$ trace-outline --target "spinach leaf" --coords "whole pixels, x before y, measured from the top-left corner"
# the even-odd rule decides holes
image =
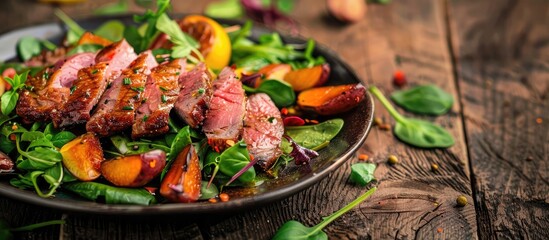
[[[233,19],[240,18],[244,12],[242,7],[240,4],[240,0],[227,0],[221,1],[211,3],[207,5],[205,9],[204,14],[210,17],[217,18]]]
[[[167,161],[169,162],[176,158],[183,148],[192,143],[190,136],[190,127],[188,126],[184,126],[186,127],[181,128],[178,133],[175,137],[171,144],[171,146],[168,155]]]
[[[51,140],[52,144],[56,147],[61,148],[61,147],[75,138],[76,138],[76,134],[75,136],[72,132],[67,131],[63,131],[59,133],[55,134]]]
[[[94,53],[104,48],[102,47],[104,46],[97,44],[81,44],[83,45],[79,45],[73,48],[69,51],[67,52],[67,56],[71,56],[79,53],[90,52]]]
[[[350,178],[351,182],[357,183],[358,184],[362,186],[365,186],[374,179],[374,172],[376,168],[376,165],[372,163],[356,163],[351,165],[351,173]]]
[[[273,101],[277,107],[284,107],[289,106],[295,103],[296,98],[295,93],[292,86],[282,81],[277,80],[273,79],[271,80],[266,80],[261,83],[259,87],[255,89],[247,87],[244,87],[245,90],[249,92],[259,92],[266,93]]]
[[[327,234],[321,230],[336,219],[356,206],[362,202],[375,192],[378,188],[374,187],[341,209],[334,213],[328,216],[323,218],[323,221],[316,225],[312,227],[306,227],[301,223],[297,221],[293,220],[287,222],[280,227],[272,239],[276,240],[313,239],[328,239]]]
[[[452,95],[434,85],[422,85],[406,90],[396,92],[391,95],[391,99],[398,105],[409,111],[421,114],[440,115],[444,114],[450,110],[453,103],[453,99]]]
[[[401,141],[417,147],[426,148],[444,148],[452,146],[455,143],[453,137],[443,128],[435,124],[421,120],[416,119],[406,118],[399,114],[379,90],[377,87],[373,86],[368,89],[369,91],[376,96],[396,121],[394,129],[394,133]]]
[[[242,140],[231,147],[222,152],[219,156],[217,161],[219,166],[219,171],[228,176],[232,176],[236,174],[250,163],[250,156],[247,149],[245,145]],[[254,168],[249,168],[237,178],[241,183],[249,183],[254,181],[256,173]]]
[[[135,189],[123,188],[115,187],[95,182],[76,182],[72,183],[63,184],[63,188],[75,193],[81,196],[90,200],[97,201],[100,197],[104,197],[106,204],[127,204],[148,205],[156,203],[156,200],[154,196],[150,194],[147,190],[143,189]]]
[[[18,56],[22,61],[26,61],[35,56],[40,54],[42,50],[42,46],[41,42],[37,39],[33,37],[24,37],[20,38],[17,44],[17,52]]]
[[[205,200],[216,197],[219,193],[219,192],[218,188],[214,185],[209,185],[207,181],[202,181],[201,184],[201,188],[200,192],[201,194],[199,199],[204,200]]]
[[[293,126],[287,127],[285,128],[286,134],[292,138],[295,142],[303,147],[310,149],[317,150],[321,146],[326,146],[325,142],[328,142],[337,135],[344,125],[344,120],[337,118],[335,119],[331,119],[315,125]]]
[[[95,30],[93,32],[94,34],[102,37],[114,42],[120,41],[123,37],[125,26],[121,21],[117,20],[111,20],[104,23]]]

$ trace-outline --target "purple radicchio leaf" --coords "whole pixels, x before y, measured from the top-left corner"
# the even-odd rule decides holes
[[[270,6],[264,7],[261,0],[241,0],[241,4],[246,12],[247,16],[256,21],[263,23],[269,27],[274,28],[277,22],[285,22],[290,28],[291,34],[297,35],[298,31],[296,22],[288,16],[285,15],[277,9],[275,1],[272,1]]]
[[[319,155],[316,151],[309,149],[303,147],[297,144],[292,138],[287,135],[284,135],[284,139],[285,138],[289,141],[292,146],[292,151],[289,155],[295,159],[295,164],[297,165],[301,165],[309,163],[309,161],[313,158],[317,157]]]
[[[242,84],[243,84],[252,88],[255,88],[257,82],[262,76],[262,74],[258,73],[254,73],[249,75],[243,73],[241,79]]]
[[[239,171],[233,176],[232,177],[225,185],[226,186],[227,186],[231,183],[237,179],[250,168],[255,165],[258,161],[259,158],[253,158],[250,162]]]

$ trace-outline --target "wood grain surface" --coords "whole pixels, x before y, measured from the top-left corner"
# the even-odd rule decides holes
[[[373,197],[328,226],[325,230],[331,239],[548,239],[549,215],[549,111],[549,33],[546,29],[549,22],[549,2],[538,0],[513,1],[509,0],[476,1],[472,0],[417,0],[395,1],[388,5],[368,5],[367,17],[356,24],[346,25],[336,22],[328,15],[324,1],[298,0],[291,16],[298,21],[301,35],[313,38],[334,51],[350,64],[366,85],[377,85],[386,95],[397,89],[391,84],[394,70],[402,70],[408,78],[409,86],[432,83],[451,93],[456,101],[449,114],[438,117],[427,117],[410,114],[398,109],[405,115],[437,122],[449,130],[456,140],[456,145],[448,149],[428,150],[415,148],[399,142],[389,131],[373,128],[367,140],[356,154],[369,154],[369,160],[378,164],[375,175],[379,189]],[[285,200],[237,214],[207,216],[127,217],[71,214],[18,202],[0,197],[0,216],[14,227],[45,220],[64,218],[67,223],[62,227],[50,227],[17,236],[22,239],[269,239],[284,222],[294,219],[311,226],[321,221],[323,217],[339,209],[368,189],[349,184],[350,164],[360,161],[355,156],[328,177],[312,187]],[[52,5],[39,4],[30,0],[5,0],[0,3],[0,32],[54,20]],[[60,7],[74,18],[91,16],[90,10],[109,1],[97,0]],[[201,13],[207,1],[177,1],[172,4],[175,13]],[[376,116],[390,123],[394,122],[380,104],[376,104]],[[460,195],[466,196],[469,203],[466,207],[456,207],[455,200]],[[401,162],[394,166],[387,164],[388,155],[396,155]],[[439,165],[438,171],[431,171],[431,164]],[[132,11],[140,11],[137,6],[131,5]]]
[[[451,1],[450,17],[451,21],[453,49],[456,55],[458,80],[463,106],[469,151],[473,174],[473,188],[475,189],[479,237],[483,239],[547,239],[549,222],[549,49],[549,32],[547,28],[549,21],[549,3],[545,1],[529,0],[525,1]]]

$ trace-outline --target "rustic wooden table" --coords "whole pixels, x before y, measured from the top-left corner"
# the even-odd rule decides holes
[[[395,1],[388,5],[369,5],[367,17],[354,25],[338,24],[328,17],[324,1],[312,0],[299,0],[292,15],[299,23],[302,36],[312,37],[340,54],[357,72],[365,84],[378,86],[385,92],[392,92],[391,75],[397,69],[404,70],[411,85],[433,83],[453,94],[456,100],[450,114],[438,117],[420,117],[437,122],[447,128],[456,139],[456,144],[448,149],[426,150],[410,147],[396,140],[390,132],[374,128],[357,154],[366,154],[379,166],[375,174],[380,188],[373,197],[327,227],[326,231],[332,239],[549,239],[549,108],[549,2],[541,0],[417,0]],[[5,198],[0,198],[0,217],[17,226],[53,219],[66,219],[63,227],[50,227],[18,236],[25,239],[268,239],[284,221],[295,219],[312,226],[366,190],[347,183],[351,163],[359,161],[355,156],[328,177],[311,188],[280,202],[234,215],[192,217],[180,216],[135,218],[72,214],[19,202]],[[54,20],[53,7],[28,0],[3,0],[0,4],[0,32]],[[91,0],[84,3],[60,7],[75,18],[90,16],[90,9],[104,4],[107,0]],[[202,1],[174,1],[174,12],[201,12],[206,3]],[[398,155],[401,163],[391,168],[385,161],[390,154]],[[462,208],[455,207],[455,198],[464,194],[470,203]],[[394,122],[380,105],[376,103],[376,116]],[[437,173],[430,170],[432,163],[440,165]]]

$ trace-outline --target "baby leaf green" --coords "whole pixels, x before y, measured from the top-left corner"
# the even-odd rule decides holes
[[[323,145],[324,143],[328,142],[337,135],[344,125],[344,120],[337,118],[335,119],[328,120],[318,124],[313,125],[295,126],[285,128],[286,134],[292,138],[296,143],[305,148],[317,150],[316,148]]]
[[[362,186],[366,186],[369,183],[374,179],[374,172],[376,168],[376,165],[372,163],[356,163],[351,165],[351,173],[350,178],[351,182],[357,183],[358,184]]]
[[[411,112],[422,114],[437,115],[443,115],[451,109],[453,103],[453,99],[452,95],[434,85],[430,84],[431,85],[425,85],[419,86],[406,90],[394,92],[391,96],[391,99],[398,105]]]
[[[387,109],[396,122],[394,129],[394,133],[401,141],[417,147],[426,148],[446,148],[451,146],[455,143],[453,137],[443,128],[435,124],[425,121],[416,119],[406,118],[398,113],[394,108],[379,90],[377,87],[373,86],[368,90],[377,97],[385,108]]]
[[[316,225],[312,227],[307,227],[297,221],[293,220],[287,222],[278,229],[273,238],[273,240],[293,240],[316,239],[328,239],[327,234],[321,230],[336,219],[356,206],[362,202],[375,192],[378,188],[374,187],[341,209],[327,217],[323,218],[323,221]]]
[[[155,203],[156,201],[155,197],[148,192],[147,190],[143,189],[137,189],[123,188],[115,187],[99,183],[93,182],[76,182],[72,183],[63,184],[63,188],[75,193],[81,196],[90,200],[97,200],[101,196],[103,196],[107,204],[126,204],[149,205]]]

